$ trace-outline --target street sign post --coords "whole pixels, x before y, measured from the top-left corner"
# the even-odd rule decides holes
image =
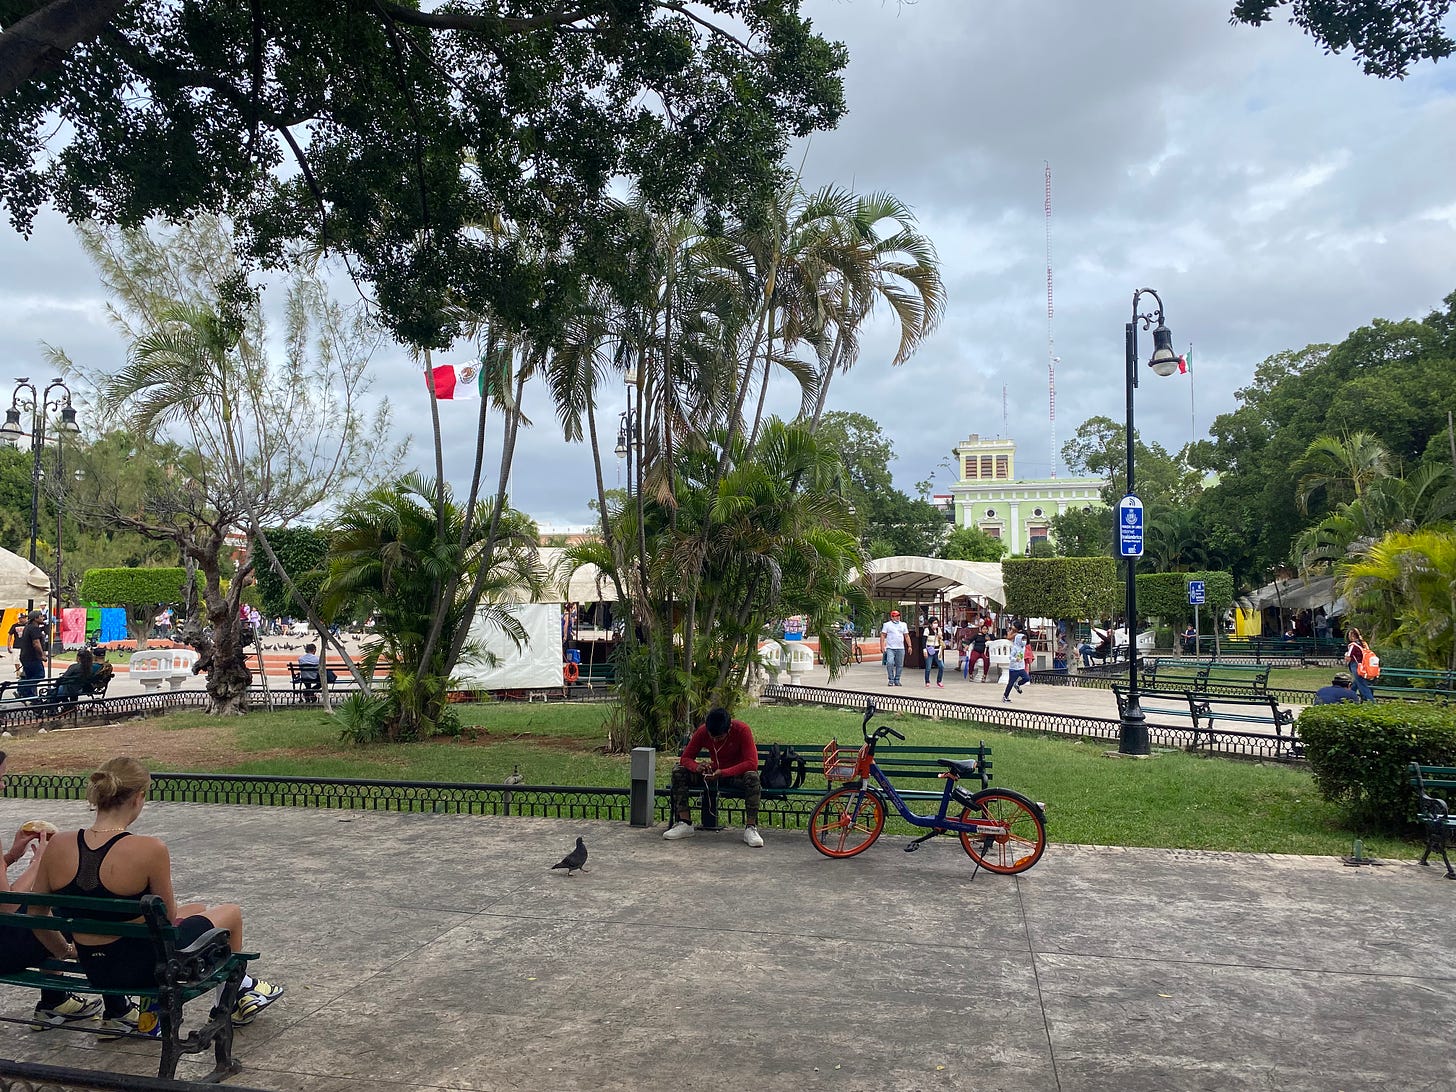
[[[1188,585],[1188,602],[1194,609],[1195,649],[1195,656],[1200,655],[1201,636],[1199,632],[1199,606],[1205,602],[1205,582],[1201,580],[1189,580]]]
[[[1144,510],[1142,502],[1135,495],[1129,494],[1120,501],[1118,506],[1119,546],[1121,557],[1141,557],[1143,553],[1144,537]]]

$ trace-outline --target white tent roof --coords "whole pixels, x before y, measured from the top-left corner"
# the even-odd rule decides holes
[[[0,547],[0,605],[18,607],[30,600],[44,601],[50,593],[51,583],[49,576],[41,569],[22,557]]]
[[[1251,593],[1244,598],[1254,610],[1272,606],[1295,610],[1324,607],[1328,615],[1337,616],[1347,613],[1349,604],[1336,593],[1334,578],[1330,576],[1317,576],[1306,578],[1296,578],[1273,582]]]
[[[872,594],[878,598],[899,599],[969,596],[989,599],[999,604],[1004,602],[1005,592],[998,563],[956,561],[934,558],[903,555],[872,560],[867,567],[864,576]]]
[[[611,580],[603,576],[595,564],[582,565],[568,576],[568,567],[563,557],[564,551],[559,547],[542,547],[539,551],[541,565],[561,602],[616,602],[616,590]]]

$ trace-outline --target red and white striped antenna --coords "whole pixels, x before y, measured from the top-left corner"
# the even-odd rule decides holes
[[[1051,238],[1052,204],[1052,172],[1046,160],[1044,178],[1045,186],[1044,205],[1048,336],[1049,410],[1050,440],[1050,477],[1055,480],[1057,469],[1057,451],[1055,413],[1055,365],[1059,358],[1055,355],[1053,330],[1054,310],[1053,276]]]

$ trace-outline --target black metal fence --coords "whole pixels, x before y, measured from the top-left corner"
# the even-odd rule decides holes
[[[228,774],[197,774],[158,772],[153,774],[149,799],[193,803],[305,807],[328,809],[620,820],[628,819],[629,788],[537,785],[523,786],[462,783]],[[10,795],[35,799],[84,800],[86,778],[79,775],[39,774],[11,774],[7,778]]]
[[[779,702],[862,709],[867,700],[873,700],[879,710],[903,712],[926,717],[974,722],[1003,729],[1116,741],[1120,734],[1120,720],[1075,714],[1029,710],[1019,706],[981,705],[927,698],[816,687],[773,684],[765,688],[764,697]],[[1289,736],[1281,741],[1272,735],[1234,731],[1201,729],[1195,731],[1190,721],[1188,728],[1148,723],[1150,743],[1164,747],[1186,749],[1235,757],[1288,760]]]

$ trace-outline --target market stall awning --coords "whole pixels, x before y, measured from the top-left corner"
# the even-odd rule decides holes
[[[1328,615],[1339,616],[1348,612],[1348,604],[1339,596],[1333,576],[1316,576],[1308,578],[1297,577],[1273,582],[1243,597],[1250,609],[1257,610],[1272,607],[1289,610],[1313,609],[1323,607]]]
[[[1004,602],[1004,586],[1001,579],[999,563],[977,563],[925,557],[900,555],[870,561],[863,575],[872,595],[878,598],[908,600],[964,596],[989,599],[999,604]]]
[[[0,606],[18,607],[29,601],[37,601],[43,606],[51,590],[51,580],[44,571],[24,558],[0,547]]]

